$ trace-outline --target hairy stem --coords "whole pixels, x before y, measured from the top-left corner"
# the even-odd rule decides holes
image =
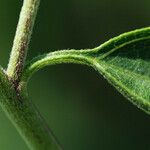
[[[29,99],[25,94],[22,94],[18,95],[15,90],[11,82],[9,81],[7,76],[3,70],[0,70],[0,105],[8,117],[14,125],[27,144],[30,149],[33,150],[61,150],[60,146],[57,143],[52,133],[38,111]]]
[[[38,111],[29,99],[27,95],[27,91],[17,90],[20,86],[21,82],[20,81],[22,74],[29,44],[35,19],[40,1],[41,0],[24,0],[23,6],[20,14],[20,18],[18,24],[11,53],[9,62],[8,67],[6,73],[0,67],[0,105],[9,118],[23,138],[31,150],[59,150],[61,149],[59,145],[56,141],[52,133],[48,127],[44,119],[43,119]]]
[[[28,45],[29,44],[35,19],[37,12],[38,7],[40,2],[40,0],[24,0],[23,6],[21,11],[19,20],[13,45],[12,49],[8,66],[7,71],[8,76],[13,80],[15,87],[17,87],[20,80],[20,79],[24,65],[24,64],[26,57],[27,53]]]

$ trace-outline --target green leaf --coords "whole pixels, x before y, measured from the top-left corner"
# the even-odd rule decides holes
[[[44,67],[48,65],[64,63],[74,63],[83,64],[91,66],[95,69],[101,74],[121,93],[126,97],[134,104],[146,112],[150,114],[150,27],[145,28],[126,33],[112,39],[98,47],[93,49],[85,50],[66,50],[53,52],[48,54],[42,55],[34,59],[26,65],[22,79],[25,83],[30,78],[33,73]]]
[[[132,102],[142,109],[148,113],[150,113],[150,28],[144,28],[146,29],[136,30],[132,32],[126,33],[120,36],[109,41],[101,46],[95,50],[94,58],[96,60],[94,64],[96,69],[105,76],[106,79],[113,85],[117,88],[119,92],[120,92]]]

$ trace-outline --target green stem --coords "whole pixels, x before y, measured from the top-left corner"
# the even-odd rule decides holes
[[[1,98],[0,100],[0,104],[2,108],[23,138],[24,138],[25,143],[26,142],[30,149],[35,150],[61,150],[60,146],[59,145],[56,141],[52,133],[48,127],[45,121],[32,103],[29,99],[27,95],[26,91],[22,91],[19,87],[21,87],[20,85],[20,81],[22,74],[27,53],[28,46],[31,36],[35,18],[40,1],[41,0],[24,0],[23,6],[20,15],[19,23],[18,24],[16,33],[12,50],[7,70],[6,74],[0,67],[0,94]]]
[[[20,79],[24,65],[25,60],[26,58],[28,46],[31,36],[33,27],[34,25],[35,18],[37,13],[38,5],[39,7],[40,0],[24,0],[23,6],[21,11],[19,20],[16,32],[12,49],[8,66],[7,71],[8,76],[12,79],[15,85],[15,87],[17,87],[20,80]]]
[[[52,133],[45,122],[45,121],[32,103],[29,99],[28,97],[23,94],[18,95],[13,87],[11,82],[8,80],[7,75],[5,75],[1,70],[0,72],[0,104],[2,108],[8,117],[14,125],[27,144],[31,150],[61,150],[60,146],[57,143]]]

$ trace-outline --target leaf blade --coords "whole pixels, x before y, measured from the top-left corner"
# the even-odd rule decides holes
[[[126,97],[134,104],[146,112],[150,114],[150,28],[146,28],[138,30],[125,34],[127,40],[129,38],[130,40],[121,44],[121,46],[119,45],[118,47],[114,46],[115,48],[111,47],[113,43],[114,43],[117,38],[111,41],[105,45],[96,50],[97,55],[95,59],[95,69],[105,76],[105,77],[116,89]],[[121,35],[121,38],[124,38],[124,35]],[[110,46],[112,49],[109,49]],[[117,41],[118,43],[121,41]],[[134,34],[134,36],[131,35]],[[100,53],[99,55],[97,54]]]

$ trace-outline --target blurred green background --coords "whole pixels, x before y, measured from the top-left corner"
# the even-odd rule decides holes
[[[69,64],[70,65],[62,65],[47,67],[33,76],[28,88],[30,97],[46,119],[49,125],[52,129],[57,138],[63,146],[65,150],[150,150],[150,116],[138,109],[129,102],[110,85],[94,70],[85,66]],[[28,60],[39,54],[60,49],[73,48],[78,49],[95,47],[112,37],[124,32],[138,28],[145,27],[150,25],[150,17],[149,12],[150,0],[90,0],[41,0],[41,4],[33,34],[28,56]],[[11,0],[0,0],[0,64],[5,67],[8,61],[19,13],[23,1]],[[28,149],[13,126],[0,108],[0,150],[28,150]]]

